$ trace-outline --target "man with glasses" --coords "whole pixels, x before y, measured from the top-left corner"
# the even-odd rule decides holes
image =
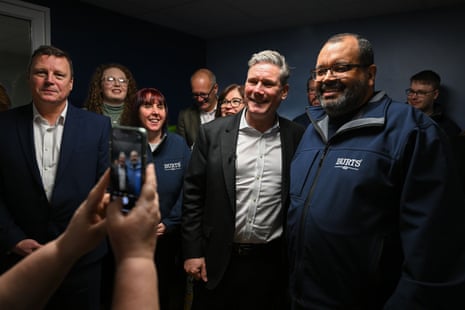
[[[312,121],[302,138],[291,164],[290,173],[290,205],[287,217],[287,241],[290,270],[291,309],[465,309],[465,198],[461,189],[449,141],[440,127],[425,114],[401,102],[394,102],[384,91],[375,91],[376,67],[371,43],[358,35],[345,33],[332,36],[322,47],[311,75],[317,83],[317,94],[323,109],[309,109]]]
[[[191,80],[192,97],[194,104],[185,109],[181,110],[178,117],[178,121],[176,130],[178,134],[185,138],[188,146],[192,148],[197,136],[200,125],[208,122],[214,119],[217,105],[218,84],[216,82],[216,78],[212,71],[203,68],[198,70],[192,75]]]
[[[460,127],[451,119],[445,115],[441,105],[437,104],[436,101],[440,93],[440,76],[435,72],[431,70],[424,70],[413,75],[410,79],[410,87],[406,91],[408,104],[420,110],[425,113],[438,123],[439,126],[446,132],[449,137],[457,137],[461,131]]]

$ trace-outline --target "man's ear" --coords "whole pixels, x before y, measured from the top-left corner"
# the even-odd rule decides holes
[[[376,65],[374,63],[367,68],[369,84],[370,86],[374,86],[375,80],[377,69]]]
[[[282,90],[282,94],[281,96],[282,100],[285,100],[287,98],[289,89],[289,84],[287,84],[283,86],[281,92]]]

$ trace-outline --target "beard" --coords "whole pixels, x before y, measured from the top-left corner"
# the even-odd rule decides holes
[[[364,79],[362,80],[358,80],[350,86],[345,85],[339,80],[323,83],[318,90],[318,97],[321,105],[330,118],[339,118],[349,114],[357,110],[361,106],[363,105],[369,89],[368,80]],[[342,94],[336,98],[324,98],[321,94],[326,88],[342,91]]]

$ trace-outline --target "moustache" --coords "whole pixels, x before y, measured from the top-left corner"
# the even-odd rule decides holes
[[[333,80],[335,81],[330,81],[322,82],[321,86],[320,87],[320,93],[325,91],[329,89],[332,90],[341,91],[345,89],[347,87],[339,80]]]

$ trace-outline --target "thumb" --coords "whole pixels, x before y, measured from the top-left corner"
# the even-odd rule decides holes
[[[202,264],[201,271],[201,277],[204,282],[207,282],[208,281],[207,277],[207,273],[206,266],[205,263],[203,266]]]

